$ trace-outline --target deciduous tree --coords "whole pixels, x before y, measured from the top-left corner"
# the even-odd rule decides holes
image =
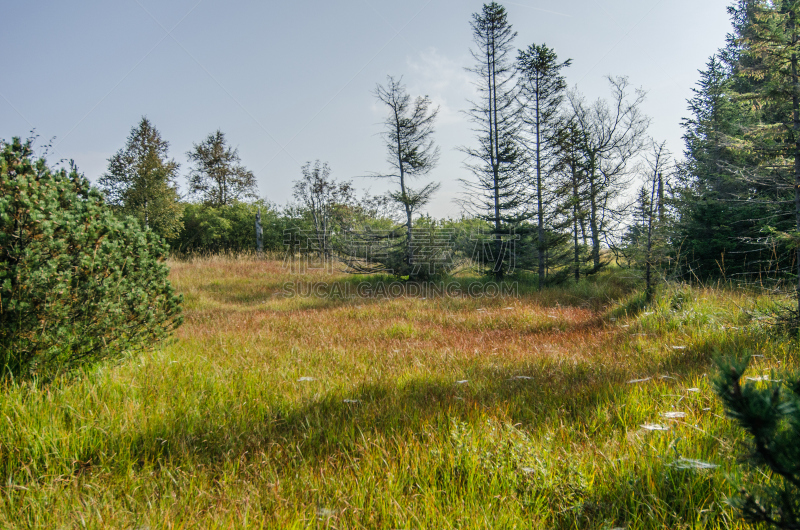
[[[604,239],[612,228],[622,217],[624,210],[618,202],[635,169],[635,159],[644,147],[649,120],[643,113],[641,107],[645,97],[645,92],[638,88],[631,97],[628,78],[614,77],[608,76],[612,94],[610,101],[600,99],[589,105],[575,90],[567,93],[573,120],[581,133],[582,148],[587,166],[588,194],[588,221],[592,246],[592,270],[597,271],[602,267],[600,251]]]
[[[241,165],[238,150],[228,145],[224,133],[218,130],[198,144],[193,144],[193,149],[186,154],[193,165],[189,178],[189,190],[191,194],[201,199],[205,204],[215,207],[227,206],[239,200],[256,198],[257,189],[256,181],[253,173]]]
[[[646,298],[649,303],[653,299],[655,282],[654,275],[657,268],[663,263],[667,249],[667,214],[665,192],[665,185],[672,169],[671,156],[666,147],[665,142],[658,143],[653,141],[643,169],[643,181],[634,204],[633,221],[623,238],[624,247],[616,249],[624,254],[630,264],[644,269]]]
[[[181,228],[182,207],[180,203],[176,181],[179,164],[168,158],[168,142],[162,139],[160,134],[147,118],[143,117],[138,125],[132,129],[125,146],[109,159],[108,171],[100,178],[99,183],[110,205],[121,215],[135,217],[145,228],[149,228],[163,237],[170,238],[177,236]]]
[[[342,216],[355,202],[355,190],[350,182],[339,182],[331,177],[331,169],[327,163],[321,163],[318,159],[313,165],[309,161],[301,168],[302,178],[294,182],[293,191],[295,199],[305,207],[305,211],[310,217],[314,233],[314,240],[315,250],[327,257],[332,255],[331,238],[334,228],[342,229]]]

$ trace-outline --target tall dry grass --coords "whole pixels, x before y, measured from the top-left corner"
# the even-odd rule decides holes
[[[197,257],[172,263],[172,280],[184,295],[186,322],[172,343],[149,354],[39,388],[35,383],[6,388],[0,396],[0,528],[515,528],[742,528],[723,504],[729,489],[725,474],[735,474],[740,435],[726,419],[708,384],[714,350],[757,353],[753,374],[797,362],[797,345],[763,321],[772,300],[732,289],[667,287],[653,306],[645,307],[619,270],[578,285],[537,292],[522,279],[518,297],[476,299],[464,296],[380,298],[284,297],[286,282],[357,283],[363,279],[321,272],[290,275],[278,261],[228,257]],[[718,466],[702,470],[698,461]]]

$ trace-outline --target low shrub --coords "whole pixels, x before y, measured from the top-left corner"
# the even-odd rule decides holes
[[[44,159],[34,157],[30,141],[23,143],[17,137],[9,143],[0,141],[0,362],[1,378],[45,378],[106,359],[122,357],[128,351],[153,345],[181,323],[179,298],[167,279],[167,247],[161,238],[132,219],[119,220],[113,214],[101,196],[75,168],[55,170],[48,167]]]

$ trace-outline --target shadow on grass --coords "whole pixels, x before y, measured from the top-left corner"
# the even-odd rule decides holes
[[[679,375],[685,378],[696,377],[709,369],[709,363],[717,350],[728,352],[746,349],[759,339],[747,333],[717,335],[686,348],[669,351],[633,368],[592,360],[573,364],[545,358],[533,365],[493,367],[465,364],[463,382],[432,375],[369,383],[338,389],[293,403],[272,393],[249,389],[241,397],[252,404],[234,402],[235,397],[204,403],[202,410],[173,411],[162,417],[148,416],[142,424],[118,435],[96,453],[85,453],[80,460],[98,462],[103,454],[126,453],[142,464],[163,465],[184,460],[211,464],[283,448],[290,464],[298,458],[307,464],[359,451],[364,437],[417,437],[428,428],[446,436],[453,422],[477,423],[492,417],[533,434],[546,425],[570,424],[593,425],[604,422],[603,430],[610,432],[631,427],[618,418],[598,419],[598,413],[637,389],[627,381],[648,374],[655,380],[661,374]],[[603,328],[602,317],[575,324],[574,329]],[[317,385],[320,381],[309,381],[301,384]],[[670,385],[667,380],[656,384]]]
[[[638,292],[629,297],[616,307],[609,311],[608,316],[613,318],[620,319],[629,318],[638,316],[641,312],[649,306],[645,292]]]
[[[274,397],[261,405],[248,407],[232,403],[216,403],[214,408],[193,416],[177,414],[149,422],[145,429],[122,442],[139,462],[159,465],[186,460],[213,463],[271,451],[277,446],[296,453],[287,464],[299,457],[304,464],[313,464],[338,455],[354,455],[366,437],[419,437],[423,431],[434,429],[446,437],[454,421],[474,424],[493,418],[534,434],[545,425],[572,424],[600,428],[608,433],[630,427],[617,417],[598,419],[599,411],[636,389],[626,383],[633,376],[623,369],[594,364],[563,365],[551,361],[526,370],[480,368],[468,369],[465,382],[432,377],[405,379],[400,381],[364,384],[347,390],[337,390],[299,403],[289,403]],[[676,353],[665,360],[653,363],[652,374],[667,370],[673,373],[696,374],[707,365],[708,356]],[[94,455],[85,455],[85,461]]]
[[[298,405],[273,400],[261,409],[235,408],[232,403],[220,403],[217,410],[205,411],[201,417],[169,416],[153,422],[126,442],[140,463],[160,464],[185,459],[213,463],[269,451],[275,444],[296,451],[305,464],[313,464],[338,454],[357,452],[365,437],[416,437],[427,428],[449,432],[451,421],[466,422],[479,421],[491,416],[500,416],[505,421],[532,430],[558,415],[566,421],[583,417],[612,395],[606,384],[609,379],[622,380],[623,374],[615,372],[566,371],[557,376],[555,368],[536,374],[525,375],[509,370],[472,372],[468,383],[435,379],[409,379],[395,383],[373,383],[358,386],[348,391],[335,391]],[[572,390],[551,395],[554,377],[559,385]],[[93,455],[84,455],[85,460],[93,459]]]
[[[631,420],[617,404],[641,388],[626,383],[633,375],[624,367],[595,362],[574,365],[544,360],[534,366],[508,366],[500,368],[464,366],[465,383],[435,375],[376,382],[338,389],[291,403],[275,393],[253,390],[254,379],[230,380],[230,386],[246,385],[246,392],[217,395],[192,410],[169,409],[161,416],[150,414],[84,448],[71,464],[63,460],[61,466],[72,466],[72,472],[128,473],[130,469],[169,470],[174,468],[201,469],[222,473],[226,463],[251,461],[257,467],[265,456],[283,473],[310,472],[323,465],[344,466],[361,458],[374,442],[387,451],[399,444],[414,441],[421,447],[454,443],[451,453],[438,458],[434,453],[421,455],[425,487],[460,495],[460,481],[479,481],[478,488],[492,488],[486,476],[460,461],[452,436],[454,426],[463,423],[480,428],[489,420],[513,426],[534,438],[559,425],[574,426],[574,432],[597,443],[631,428]],[[648,480],[631,475],[630,480],[609,479],[608,484],[585,490],[566,463],[562,476],[542,484],[512,469],[501,493],[519,495],[520,499],[550,499],[551,528],[599,528],[598,520],[633,521],[646,514],[640,499],[666,504],[685,503],[675,510],[675,523],[706,505],[691,499],[708,499],[720,484],[648,461],[637,468]],[[653,375],[666,371],[690,377],[707,368],[712,346],[710,342],[655,358],[643,368]],[[649,488],[659,483],[658,500]],[[744,346],[732,338],[731,346]],[[318,380],[301,383],[316,386]],[[709,493],[702,498],[693,494]]]

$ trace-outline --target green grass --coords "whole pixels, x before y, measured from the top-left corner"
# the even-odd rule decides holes
[[[276,263],[223,257],[173,263],[172,279],[186,298],[186,322],[172,343],[159,350],[45,386],[28,383],[6,388],[0,398],[0,528],[620,528],[743,528],[723,502],[731,492],[726,476],[737,474],[742,435],[726,418],[710,387],[714,351],[756,353],[753,375],[797,363],[797,343],[773,329],[759,315],[769,315],[770,299],[730,288],[665,287],[654,305],[645,307],[621,272],[613,270],[582,284],[536,292],[522,279],[519,298],[419,297],[355,299],[281,296],[284,282],[296,280]],[[301,277],[302,281],[359,282],[359,278],[315,274]],[[715,469],[680,469],[681,457],[719,465]],[[651,423],[670,427],[665,431],[646,430]],[[662,414],[677,411],[686,416],[669,419]]]

